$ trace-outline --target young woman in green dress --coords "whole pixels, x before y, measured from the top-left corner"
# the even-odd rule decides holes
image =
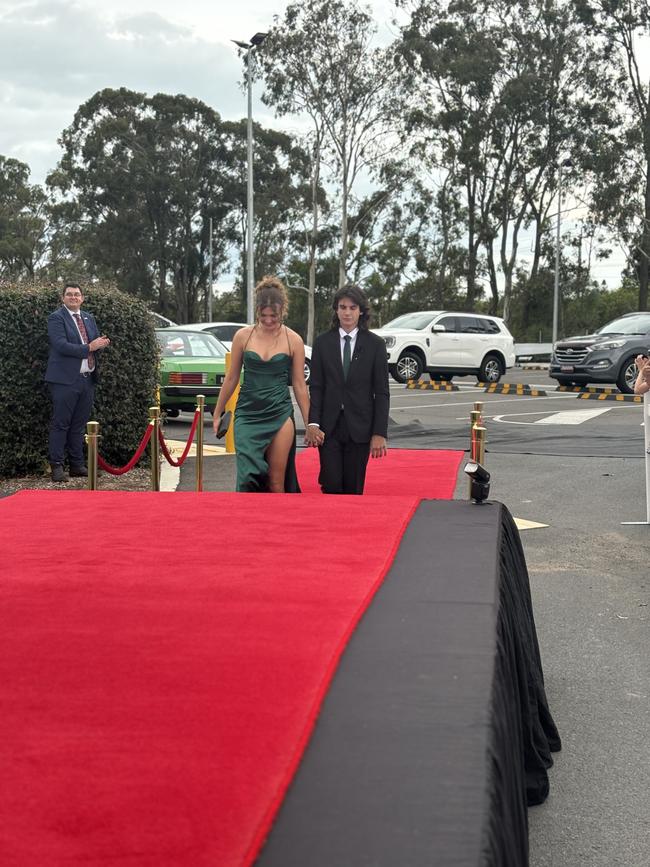
[[[289,307],[286,290],[280,279],[266,275],[256,287],[256,324],[241,329],[235,334],[232,345],[230,369],[224,380],[214,414],[214,428],[216,433],[220,416],[239,382],[242,369],[244,373],[236,406],[234,428],[237,470],[236,490],[247,492],[300,493],[295,467],[296,430],[289,384],[293,386],[294,394],[305,423],[309,415],[309,398],[304,376],[305,351],[302,337],[282,323]]]

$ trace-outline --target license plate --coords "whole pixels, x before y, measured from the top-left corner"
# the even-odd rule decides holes
[[[575,371],[573,366],[562,365],[560,369],[561,369],[561,372],[571,373]]]

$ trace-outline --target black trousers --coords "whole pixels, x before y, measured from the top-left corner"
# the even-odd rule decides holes
[[[49,459],[52,464],[63,464],[66,450],[71,467],[79,467],[85,465],[84,452],[84,435],[86,431],[86,424],[90,418],[94,397],[94,383],[92,377],[80,374],[74,384],[68,385],[57,383],[48,383],[53,405],[53,410],[49,435]]]
[[[364,489],[367,463],[369,458],[370,442],[358,443],[351,440],[343,411],[341,412],[334,430],[319,448],[320,465],[319,483],[324,494],[362,494]]]

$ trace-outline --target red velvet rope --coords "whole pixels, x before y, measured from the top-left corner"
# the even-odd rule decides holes
[[[124,466],[119,469],[108,464],[98,455],[98,464],[100,468],[112,475],[121,475],[127,472],[135,466],[141,457],[151,437],[153,429],[153,423],[150,422],[139,446],[136,452],[130,461]]]
[[[177,461],[173,458],[169,452],[161,430],[159,427],[158,435],[161,448],[164,456],[170,465],[176,467],[180,467],[185,461],[190,450],[198,422],[199,412],[198,408],[195,412],[194,417],[189,435],[187,439],[186,445],[182,455]]]

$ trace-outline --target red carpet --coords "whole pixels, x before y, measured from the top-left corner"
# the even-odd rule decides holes
[[[414,494],[423,499],[449,499],[453,497],[459,466],[464,454],[463,451],[399,449],[390,449],[385,457],[378,459],[369,459],[365,489],[365,494],[383,496]],[[297,456],[297,469],[300,483],[303,493],[319,493],[318,479],[319,465],[317,448],[302,449]]]
[[[251,864],[260,848],[304,749],[326,689],[348,637],[387,570],[419,497],[310,497],[228,494],[80,492],[25,492],[0,501],[3,538],[0,547],[2,610],[0,645],[0,861],[4,867],[171,867],[227,867]],[[398,466],[392,452],[385,468]]]

